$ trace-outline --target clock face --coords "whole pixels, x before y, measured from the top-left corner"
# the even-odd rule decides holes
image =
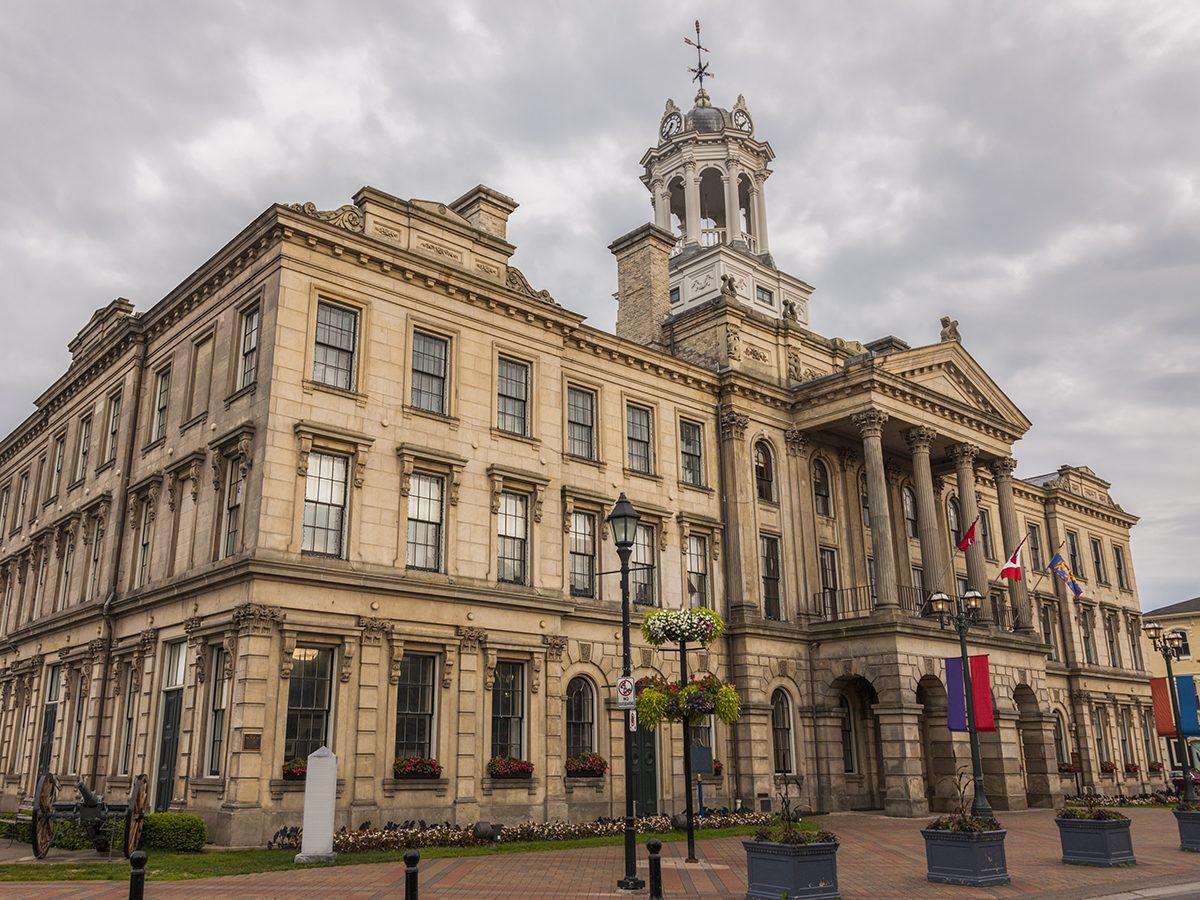
[[[663,119],[660,129],[660,134],[663,140],[667,140],[681,131],[683,123],[682,118],[678,113],[672,113]]]
[[[733,113],[732,120],[735,127],[746,132],[751,132],[753,128],[752,120],[747,112],[739,109]]]

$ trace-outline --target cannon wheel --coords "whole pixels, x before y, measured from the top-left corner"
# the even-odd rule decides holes
[[[148,779],[144,772],[136,777],[131,786],[127,810],[125,816],[124,839],[124,856],[128,859],[133,852],[137,850],[141,841],[148,804]]]
[[[56,776],[52,773],[44,772],[39,777],[36,784],[32,814],[31,845],[36,858],[43,859],[48,854],[54,835],[54,825],[52,817],[52,809],[57,797],[59,786]]]

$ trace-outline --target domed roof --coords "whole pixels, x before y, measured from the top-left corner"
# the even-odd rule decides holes
[[[696,95],[694,108],[685,115],[686,127],[695,131],[711,133],[721,131],[730,125],[730,113],[726,110],[712,105],[707,91],[702,88]]]

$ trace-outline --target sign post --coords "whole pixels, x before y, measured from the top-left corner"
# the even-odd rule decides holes
[[[617,704],[618,708],[623,710],[636,708],[635,685],[633,678],[628,676],[621,676],[617,682]]]

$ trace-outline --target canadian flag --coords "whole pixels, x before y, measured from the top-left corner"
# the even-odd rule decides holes
[[[1022,568],[1019,556],[1021,548],[1027,539],[1026,536],[1018,545],[1006,562],[1000,573],[1000,577],[1012,581],[1022,581]]]
[[[978,518],[973,522],[957,545],[957,549],[964,552],[977,541],[977,528],[979,519]]]

